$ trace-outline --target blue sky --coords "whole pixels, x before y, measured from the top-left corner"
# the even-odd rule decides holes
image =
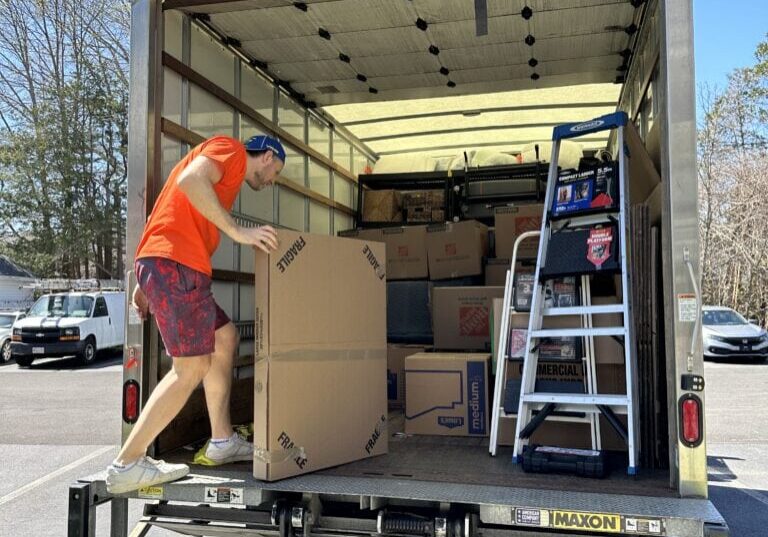
[[[734,68],[750,66],[755,63],[754,52],[758,43],[766,39],[768,31],[768,0],[693,0],[696,79],[697,86],[703,82],[722,87],[727,83],[727,76]]]

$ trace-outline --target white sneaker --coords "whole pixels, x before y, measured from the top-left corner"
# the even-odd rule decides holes
[[[226,442],[217,445],[209,441],[206,446],[204,457],[210,461],[209,465],[218,465],[241,461],[251,461],[253,458],[253,444],[244,439],[236,433]]]
[[[139,459],[131,468],[121,471],[113,465],[108,466],[106,482],[108,492],[115,494],[120,494],[146,487],[177,480],[189,474],[189,467],[184,464],[171,464],[161,460],[155,460],[146,456]]]

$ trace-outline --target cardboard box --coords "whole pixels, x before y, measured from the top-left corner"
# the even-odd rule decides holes
[[[531,204],[500,207],[496,208],[494,215],[496,258],[507,258],[511,259],[515,241],[520,234],[529,231],[537,231],[541,230],[542,217],[544,208],[542,204]],[[538,254],[538,240],[532,238],[521,242],[518,252],[518,258],[536,258]]]
[[[430,303],[431,282],[424,280],[418,281],[387,281],[387,337],[390,342],[397,343],[418,343],[431,344],[433,340],[433,327]]]
[[[506,273],[510,266],[510,259],[502,258],[490,258],[486,260],[485,271],[485,286],[504,286],[506,283]],[[516,265],[515,274],[526,273],[533,273],[535,269],[535,263],[523,262],[518,261]]]
[[[382,231],[382,229],[378,228],[374,229],[353,229],[338,231],[337,236],[345,238],[353,238],[361,240],[366,240],[380,242],[384,242]]]
[[[428,278],[428,269],[426,239],[426,226],[403,226],[405,227],[383,228],[380,232],[387,249],[387,278],[391,280],[424,279]]]
[[[388,404],[390,409],[397,409],[404,408],[405,402],[405,378],[404,373],[406,357],[415,354],[426,351],[429,347],[422,345],[403,345],[389,344],[387,350],[387,390]]]
[[[489,409],[488,400],[489,392],[488,371],[490,356],[485,354],[421,353],[407,357],[405,369],[406,385],[406,394],[405,431],[409,434],[460,436],[487,436],[489,429]]]
[[[270,481],[298,475],[384,453],[387,448],[386,342],[386,312],[385,245],[372,242],[279,230],[280,247],[270,255],[257,251],[255,263],[254,404],[254,477]]]
[[[624,356],[624,347],[615,339],[611,337],[593,337],[594,344],[595,360],[596,364],[617,364],[622,365],[625,363]],[[613,327],[622,325],[623,315],[619,313],[609,314],[593,315],[593,327]],[[620,302],[620,299],[616,297],[592,297],[592,305],[600,305],[615,304]]]
[[[430,278],[434,280],[453,278],[464,276],[479,275],[483,273],[483,257],[488,255],[488,227],[476,221],[465,221],[456,223],[448,223],[435,225],[427,227],[427,249]]]
[[[363,221],[368,222],[402,222],[402,197],[400,192],[393,190],[364,190],[363,195]]]
[[[441,350],[478,350],[491,351],[491,312],[494,298],[503,298],[504,287],[435,287],[432,292],[432,305],[435,348]]]

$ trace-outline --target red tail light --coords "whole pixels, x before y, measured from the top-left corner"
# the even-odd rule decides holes
[[[703,421],[701,400],[696,396],[692,394],[686,394],[679,400],[680,437],[681,441],[688,447],[695,447],[701,444],[702,438]]]
[[[123,420],[128,423],[135,423],[138,418],[139,412],[140,391],[139,384],[134,380],[130,380],[125,383],[123,389]]]

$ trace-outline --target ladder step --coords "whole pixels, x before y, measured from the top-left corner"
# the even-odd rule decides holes
[[[568,222],[570,228],[611,222],[611,221],[616,219],[620,213],[620,207],[616,207],[589,214],[579,215],[562,215],[554,216],[550,215],[549,221],[557,224]]]
[[[626,407],[629,405],[627,396],[614,394],[572,394],[552,393],[536,392],[538,393],[522,394],[523,402],[530,403],[554,403],[566,405],[581,405],[588,406],[603,405],[615,407]]]
[[[558,316],[579,315],[600,314],[623,313],[624,309],[624,304],[611,304],[609,305],[584,306],[568,307],[548,307],[543,309],[543,316]]]
[[[616,327],[604,327],[582,328],[548,329],[535,330],[531,333],[531,337],[542,339],[546,338],[567,337],[603,336],[621,336],[625,335],[625,327],[620,326]]]
[[[588,416],[566,416],[555,414],[546,417],[548,421],[564,422],[575,423],[588,423],[590,420]],[[509,413],[505,412],[502,407],[500,411],[499,417],[503,419],[517,419],[517,413]]]

